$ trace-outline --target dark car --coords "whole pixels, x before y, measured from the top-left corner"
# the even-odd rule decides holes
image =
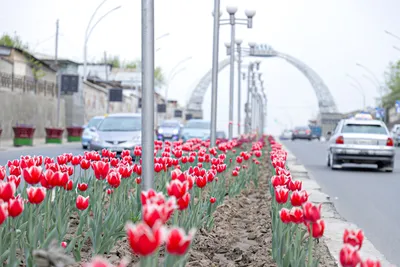
[[[219,139],[226,139],[226,135],[224,131],[217,131],[216,134],[216,138]]]
[[[166,120],[161,123],[157,131],[157,139],[160,140],[174,140],[176,141],[180,139],[181,133],[181,125],[179,121],[171,120]]]
[[[311,127],[305,126],[298,126],[300,127],[295,127],[292,134],[292,140],[300,139],[309,140],[311,141],[312,139],[312,132],[310,128]]]

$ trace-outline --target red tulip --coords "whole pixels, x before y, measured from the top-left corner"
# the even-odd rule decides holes
[[[271,182],[274,187],[281,186],[283,186],[287,184],[288,180],[289,179],[285,177],[287,176],[281,175],[276,175],[271,178]]]
[[[72,180],[68,180],[66,184],[65,184],[63,188],[67,191],[71,191],[73,188],[73,182]]]
[[[20,176],[10,175],[7,177],[7,181],[9,182],[13,182],[15,184],[16,188],[18,188],[21,181],[21,177]]]
[[[14,183],[12,182],[6,182],[0,181],[0,200],[2,200],[5,202],[6,202],[13,197],[16,191],[16,187]]]
[[[302,181],[296,180],[290,180],[288,184],[287,185],[289,190],[293,191],[298,190],[300,191],[302,188]]]
[[[67,242],[61,242],[61,246],[64,248],[68,247],[67,246]]]
[[[4,180],[4,179],[6,176],[6,168],[4,166],[0,166],[0,180]]]
[[[183,196],[184,197],[179,198],[177,201],[177,205],[179,210],[183,210],[187,209],[190,203],[190,195],[187,191]]]
[[[197,187],[202,188],[204,188],[207,184],[207,178],[204,176],[200,176],[199,178],[199,176],[195,178],[195,180]]]
[[[87,196],[86,198],[80,195],[78,195],[78,197],[76,199],[76,207],[80,210],[84,210],[88,208],[89,204],[89,198],[91,197]]]
[[[362,262],[361,263],[360,267],[381,267],[381,265],[380,261],[376,260],[376,261],[369,259],[366,260]]]
[[[9,165],[9,174],[11,175],[20,176],[22,171],[21,172],[21,168],[18,166],[11,165],[10,167]]]
[[[179,180],[172,180],[171,182],[167,184],[167,191],[169,196],[175,196],[176,199],[178,199],[184,196],[188,189],[188,185],[186,182],[182,182]]]
[[[290,199],[291,201],[292,206],[303,206],[301,205],[308,201],[308,195],[306,191],[304,190],[300,191],[296,190],[294,191],[292,191]]]
[[[23,199],[18,195],[17,197],[13,198],[8,201],[8,210],[9,216],[13,217],[17,217],[18,216],[23,212],[24,208],[24,199]]]
[[[315,238],[321,238],[323,236],[325,227],[325,224],[323,220],[319,220],[315,222],[314,223],[307,223],[308,232],[310,232],[310,224],[312,225],[312,236]]]
[[[172,214],[175,209],[177,208],[175,199],[170,199],[167,203],[159,205],[155,204],[148,204],[143,206],[143,221],[151,227],[155,225],[157,221],[161,221],[162,224],[164,224],[168,221]]]
[[[288,199],[289,194],[289,190],[285,187],[281,186],[277,186],[275,189],[275,199],[277,203],[282,204],[286,203]]]
[[[40,182],[40,181],[42,174],[42,167],[32,166],[29,168],[23,169],[23,176],[25,181],[29,184],[34,185]]]
[[[353,230],[345,229],[343,237],[343,243],[348,244],[358,249],[358,250],[361,249],[364,238],[364,235],[362,230]]]
[[[86,159],[82,159],[80,163],[81,168],[84,170],[86,170],[90,168],[90,161]]]
[[[42,187],[30,187],[28,188],[27,189],[28,201],[32,204],[39,204],[45,199],[46,195],[46,188]]]
[[[290,214],[291,222],[296,224],[300,224],[304,222],[304,218],[303,209],[302,209],[298,207],[294,207],[290,210]]]
[[[120,185],[121,181],[121,174],[119,172],[115,171],[110,171],[107,175],[106,177],[107,181],[111,187],[117,188]]]
[[[317,206],[310,202],[306,202],[303,206],[304,217],[305,221],[311,222],[315,222],[321,218],[321,204]]]
[[[78,183],[77,187],[79,191],[82,191],[83,192],[87,190],[88,189],[88,185],[85,183]]]
[[[215,197],[211,197],[210,199],[210,203],[213,204],[216,202],[216,198]]]
[[[185,254],[186,254],[187,251],[195,234],[196,230],[192,230],[186,235],[183,229],[179,228],[173,228],[168,231],[166,238],[166,249],[169,254],[181,256]]]
[[[109,164],[102,161],[98,161],[96,162],[92,162],[92,168],[94,172],[96,179],[100,179],[101,180],[106,178],[108,173],[109,173],[110,167],[110,165]]]
[[[290,211],[288,209],[284,208],[282,208],[279,213],[281,220],[283,223],[287,223],[286,224],[291,222],[290,213]]]
[[[137,177],[135,180],[136,184],[139,184],[137,185],[141,184],[142,179],[140,178],[142,177]]]
[[[79,155],[77,156],[73,156],[71,160],[71,164],[74,166],[75,166],[79,165],[82,159],[83,158]]]
[[[133,252],[141,256],[147,256],[153,254],[159,247],[162,243],[162,237],[163,229],[160,223],[158,223],[151,229],[146,223],[141,223],[134,225],[129,222],[126,226],[127,236],[130,246]]]
[[[7,219],[8,215],[8,204],[6,202],[2,202],[2,200],[0,200],[0,225]]]
[[[59,165],[63,165],[67,164],[68,160],[68,157],[64,155],[60,155],[58,156],[57,157],[57,161]]]
[[[349,245],[345,244],[341,250],[340,249],[339,258],[340,262],[343,267],[356,267],[361,261],[360,256],[358,250],[353,247]]]

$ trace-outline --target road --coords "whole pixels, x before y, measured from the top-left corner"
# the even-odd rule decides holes
[[[395,169],[393,173],[388,173],[380,172],[375,169],[359,168],[332,170],[326,166],[326,156],[327,144],[322,142],[296,141],[283,141],[284,145],[297,157],[299,163],[303,164],[310,173],[313,179],[315,179],[321,187],[324,193],[328,194],[340,215],[364,230],[366,236],[374,245],[389,261],[400,267],[400,229],[399,225],[400,219],[400,212],[395,202],[400,198],[400,150],[398,147],[396,156]]]
[[[82,148],[80,142],[75,144],[70,144],[57,146],[45,147],[44,146],[38,147],[32,147],[22,148],[13,149],[5,151],[0,151],[0,165],[5,166],[8,160],[19,159],[21,155],[41,155],[44,157],[48,156],[49,157],[55,157],[59,155],[64,153],[83,154],[84,150]]]

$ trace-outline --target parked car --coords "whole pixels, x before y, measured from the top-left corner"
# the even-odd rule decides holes
[[[378,168],[387,172],[393,172],[394,166],[394,160],[395,154],[394,141],[384,122],[380,120],[368,119],[355,119],[346,119],[340,121],[331,135],[328,144],[327,166],[333,169],[342,168],[342,165],[347,163],[360,164],[376,164]]]
[[[394,140],[395,144],[395,146],[400,146],[400,124],[396,124],[392,127],[391,134]]]
[[[135,147],[141,145],[141,114],[133,113],[118,113],[116,114],[112,114],[105,117],[96,129],[95,134],[89,146],[91,150],[95,150],[98,151],[103,149],[107,149],[114,152],[117,152],[117,156],[124,150],[128,150],[133,151]]]
[[[210,137],[210,121],[198,119],[190,119],[186,124],[183,130],[182,131],[182,138],[185,142],[186,141],[190,139],[197,138],[204,140],[208,140]]]
[[[287,129],[283,131],[280,137],[281,140],[288,140],[292,139],[293,132],[291,131],[293,130],[287,130]]]
[[[181,135],[181,125],[179,121],[173,120],[166,120],[161,123],[157,131],[157,139],[160,140],[179,140]]]
[[[217,131],[216,134],[216,139],[226,140],[227,139],[226,134],[224,131]]]
[[[91,118],[88,123],[87,125],[83,126],[84,130],[82,134],[81,143],[82,141],[82,147],[83,149],[87,149],[91,141],[98,126],[104,118],[104,116],[96,116],[92,118]]]
[[[295,127],[294,131],[293,131],[291,139],[293,140],[300,139],[312,140],[312,132],[309,126],[297,126],[299,127]]]

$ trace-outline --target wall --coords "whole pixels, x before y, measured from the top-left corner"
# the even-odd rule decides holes
[[[92,117],[97,116],[105,115],[107,112],[107,108],[108,90],[102,87],[96,85],[89,82],[83,82],[83,95],[85,103],[84,120],[86,124]],[[138,97],[130,96],[129,92],[124,93],[124,97],[123,102],[110,102],[109,113],[119,113],[123,112],[132,113],[137,112],[138,101]]]
[[[1,136],[1,140],[13,138],[13,132],[12,127],[18,123],[21,124],[28,124],[36,126],[35,138],[45,138],[45,132],[44,128],[48,126],[55,126],[57,119],[57,99],[40,95],[24,94],[0,90],[0,127],[4,130]],[[61,117],[60,123],[63,128],[65,125],[65,108],[64,102],[62,99],[60,111]]]

